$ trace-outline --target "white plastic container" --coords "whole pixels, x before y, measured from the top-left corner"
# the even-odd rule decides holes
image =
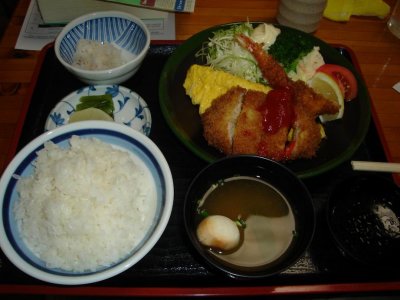
[[[400,0],[397,0],[393,8],[392,7],[391,15],[387,23],[387,25],[390,31],[398,38],[400,38]]]
[[[304,31],[304,32],[311,33],[317,30],[325,8],[328,0],[280,0],[279,8],[278,9],[277,20],[279,24],[283,25]]]

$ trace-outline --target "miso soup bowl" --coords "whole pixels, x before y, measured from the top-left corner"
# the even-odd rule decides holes
[[[80,80],[88,84],[118,84],[127,80],[135,74],[139,69],[149,49],[151,37],[148,29],[144,23],[136,16],[120,11],[102,11],[88,14],[79,17],[73,20],[66,25],[56,38],[54,47],[56,56],[59,61],[66,69]],[[125,52],[131,59],[123,64],[114,68],[102,70],[86,70],[73,65],[74,57],[78,42],[82,39],[96,41],[100,43],[108,43]]]
[[[194,252],[212,271],[221,272],[233,278],[261,278],[277,274],[289,268],[299,260],[308,248],[314,234],[315,222],[315,213],[310,194],[301,180],[290,170],[282,164],[266,158],[250,155],[241,155],[223,158],[209,165],[199,172],[190,185],[187,191],[184,204],[184,222],[188,237],[195,251]],[[215,247],[200,242],[197,229],[201,221],[213,214],[227,216],[240,226],[241,236],[239,245],[235,248],[225,252]],[[222,199],[228,189],[227,184],[232,185],[232,180],[246,180],[257,181],[273,194],[254,197],[245,193],[243,197],[244,201],[239,205],[231,203],[232,193],[237,193],[231,191],[226,205],[221,205],[211,208],[204,205],[207,201],[219,201],[209,195],[219,190]],[[258,206],[271,205],[280,202],[277,212],[264,214]],[[242,203],[252,203],[252,208],[248,207],[243,208]],[[232,216],[238,213],[238,218]],[[255,254],[243,255],[250,252]]]

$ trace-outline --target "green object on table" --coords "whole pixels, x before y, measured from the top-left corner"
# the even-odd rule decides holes
[[[112,117],[113,117],[114,107],[114,105],[111,94],[106,94],[102,95],[94,95],[82,96],[79,101],[81,102],[76,106],[76,111],[80,111],[91,107],[100,109]]]

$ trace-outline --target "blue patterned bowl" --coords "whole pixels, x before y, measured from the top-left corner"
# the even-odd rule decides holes
[[[139,18],[127,13],[115,11],[104,11],[84,15],[72,21],[66,25],[57,37],[55,41],[55,53],[57,58],[64,67],[82,81],[89,84],[117,84],[125,81],[136,73],[146,55],[150,45],[150,33],[145,24]],[[72,65],[78,41],[82,39],[92,40],[103,43],[109,43],[119,49],[123,49],[132,58],[123,65],[110,69],[104,70],[86,70]]]
[[[17,268],[35,278],[47,282],[68,285],[86,284],[100,281],[114,276],[130,268],[140,260],[152,249],[163,233],[167,225],[172,209],[174,197],[174,191],[172,175],[168,164],[164,156],[155,143],[143,134],[126,126],[114,122],[100,121],[84,121],[65,125],[44,133],[36,138],[24,147],[12,160],[2,175],[0,182],[0,244],[2,251]],[[20,198],[17,189],[17,182],[19,178],[31,175],[34,171],[34,163],[37,159],[39,150],[43,148],[46,142],[51,141],[61,148],[70,148],[69,141],[73,135],[83,138],[96,138],[115,147],[126,151],[131,155],[137,165],[141,166],[148,178],[151,191],[147,195],[153,195],[155,202],[155,211],[149,222],[150,226],[146,229],[141,239],[128,255],[108,266],[99,267],[94,270],[75,272],[63,269],[50,267],[42,260],[30,251],[20,234],[14,210],[15,205]],[[118,187],[122,192],[124,187]],[[75,219],[72,215],[71,223]],[[59,168],[61,174],[63,169]],[[45,217],[46,212],[42,211]]]
[[[148,136],[150,134],[152,122],[150,111],[145,101],[136,93],[122,86],[116,85],[92,85],[76,90],[61,100],[52,110],[49,115],[45,124],[45,131],[51,130],[69,123],[68,122],[71,114],[76,111],[76,107],[79,103],[79,99],[83,96],[94,95],[101,95],[108,94],[112,95],[115,110],[114,111],[114,118],[115,122],[126,125]]]

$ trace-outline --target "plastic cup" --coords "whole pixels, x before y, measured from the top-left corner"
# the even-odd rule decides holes
[[[389,19],[388,20],[387,25],[389,30],[398,38],[400,38],[400,0],[397,0],[396,3],[393,8]]]
[[[280,0],[277,17],[277,20],[279,24],[301,30],[305,32],[310,33],[316,31],[319,25],[320,21],[323,16],[323,12],[327,4],[327,0]]]

